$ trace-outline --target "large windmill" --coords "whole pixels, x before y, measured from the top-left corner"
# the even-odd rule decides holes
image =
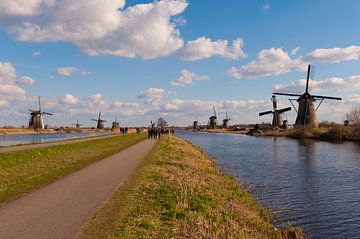
[[[96,121],[97,123],[97,129],[104,129],[104,122],[106,122],[106,120],[101,119],[101,112],[100,110],[98,117],[98,119],[91,119],[92,121]]]
[[[223,128],[226,129],[229,127],[228,122],[232,119],[228,117],[228,113],[226,111],[226,117],[227,118],[223,119]]]
[[[216,110],[214,106],[213,107],[214,115],[209,117],[209,125],[208,125],[210,129],[215,129],[217,126],[217,119]]]
[[[342,100],[342,98],[336,97],[325,96],[317,95],[313,95],[309,93],[309,82],[311,67],[311,65],[308,65],[307,79],[306,84],[305,92],[301,95],[297,94],[281,93],[277,92],[273,94],[278,95],[293,96],[298,97],[296,100],[298,102],[297,118],[296,119],[295,126],[306,126],[314,128],[314,127],[318,127],[318,122],[316,116],[316,112],[320,106],[324,99],[337,100]],[[314,103],[316,100],[320,100],[320,102],[316,108]],[[292,100],[296,99],[290,99],[291,104],[292,104]]]
[[[52,115],[51,113],[43,112],[41,108],[40,96],[38,96],[38,100],[39,108],[38,110],[29,110],[31,113],[30,112],[29,128],[32,128],[36,130],[40,129],[44,129],[44,126],[43,115]]]
[[[273,110],[261,112],[260,111],[259,116],[261,116],[269,114],[273,114],[273,119],[272,124],[273,128],[280,128],[282,125],[282,115],[283,113],[291,110],[291,107],[284,108],[282,109],[278,109],[277,106],[277,100],[275,95],[273,95],[271,100],[273,104]]]

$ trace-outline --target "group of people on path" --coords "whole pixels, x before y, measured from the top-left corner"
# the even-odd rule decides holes
[[[148,138],[151,139],[160,139],[161,135],[165,133],[166,132],[162,129],[158,127],[150,126],[152,127],[148,127]]]

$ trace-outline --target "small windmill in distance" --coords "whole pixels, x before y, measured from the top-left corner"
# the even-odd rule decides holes
[[[98,119],[91,119],[92,121],[96,121],[97,123],[97,129],[104,129],[104,122],[108,122],[105,120],[101,119],[101,109],[98,116]]]
[[[275,95],[273,95],[271,100],[273,104],[273,110],[262,112],[259,113],[259,116],[261,116],[269,114],[273,114],[273,116],[272,127],[275,128],[273,129],[282,127],[282,115],[283,113],[291,110],[291,107],[289,107],[281,109],[277,109],[277,100]]]
[[[39,108],[38,110],[29,110],[31,113],[30,112],[29,128],[32,128],[36,130],[40,129],[44,129],[44,126],[43,115],[54,115],[52,114],[47,112],[43,112],[41,108],[40,96],[38,96],[38,100]]]
[[[112,126],[111,131],[119,131],[120,133],[120,122],[118,122],[117,117],[115,117],[115,121],[113,123],[112,121]]]
[[[296,94],[284,93],[274,92],[273,94],[277,95],[292,96],[299,97],[296,99],[289,99],[292,105],[292,100],[296,100],[298,102],[297,119],[296,117],[295,127],[303,127],[318,128],[318,122],[316,116],[316,112],[320,106],[324,99],[337,100],[341,100],[343,98],[318,95],[313,95],[309,93],[309,82],[311,69],[311,65],[308,65],[307,79],[306,84],[305,92],[302,94]],[[320,100],[320,102],[316,108],[314,103],[316,100]]]
[[[228,117],[228,113],[226,111],[226,117],[227,118],[223,119],[223,128],[226,129],[229,127],[228,122],[232,119]]]
[[[78,119],[76,124],[73,124],[73,127],[74,125],[76,129],[80,129],[83,124],[80,124]]]
[[[193,121],[193,130],[198,130],[199,128],[199,123],[198,118],[197,116],[195,121]]]

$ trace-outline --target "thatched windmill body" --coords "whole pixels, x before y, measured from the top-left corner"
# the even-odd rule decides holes
[[[31,112],[30,115],[29,124],[29,128],[32,128],[36,130],[40,129],[44,129],[44,124],[43,115],[52,115],[52,114],[47,112],[43,112],[41,108],[40,96],[38,96],[39,109],[37,110],[28,110]]]
[[[199,122],[197,116],[195,121],[193,121],[193,130],[198,130],[199,128]]]
[[[280,109],[277,108],[277,100],[275,95],[273,95],[271,100],[273,104],[273,110],[261,112],[260,111],[259,116],[268,115],[266,114],[271,114],[273,115],[273,119],[272,124],[273,128],[278,128],[282,127],[282,115],[283,113],[291,110],[291,107],[284,108]]]
[[[117,117],[116,117],[114,122],[112,122],[112,126],[111,131],[119,131],[120,129],[120,122],[118,122]]]
[[[216,129],[217,127],[217,119],[216,110],[214,106],[213,107],[214,115],[209,117],[209,125],[208,125],[210,129]]]
[[[343,98],[318,95],[313,95],[309,93],[309,82],[311,67],[311,65],[308,65],[307,79],[306,84],[305,92],[302,94],[297,94],[281,93],[277,92],[273,94],[278,95],[292,96],[299,97],[296,99],[289,99],[292,105],[292,100],[296,100],[298,102],[297,119],[296,117],[295,127],[301,127],[305,126],[309,127],[314,128],[318,127],[318,123],[316,115],[316,112],[320,106],[324,99],[337,100],[343,100],[341,99]],[[320,102],[316,108],[315,107],[315,102],[316,100],[320,100]]]
[[[226,111],[226,117],[227,118],[223,119],[223,128],[226,129],[229,127],[229,121],[232,119],[228,117],[228,113]]]
[[[101,112],[100,110],[98,117],[98,119],[91,119],[92,121],[96,121],[97,123],[97,129],[104,129],[104,122],[108,122],[105,120],[101,119]]]

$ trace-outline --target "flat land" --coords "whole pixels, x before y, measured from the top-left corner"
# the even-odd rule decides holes
[[[222,173],[213,161],[197,147],[173,135],[169,135],[162,138],[152,154],[142,164],[126,182],[99,211],[89,224],[85,226],[76,238],[281,238],[281,233],[275,230],[271,223],[271,214],[257,203],[246,189],[238,185],[235,179]]]
[[[4,153],[0,153],[0,204],[5,203],[18,198],[24,194],[32,191],[57,180],[96,161],[103,159],[145,139],[147,134],[131,134],[123,136],[117,136],[90,140],[79,142],[69,141],[72,143],[46,147],[36,148],[27,150],[10,152]]]
[[[82,225],[88,221],[93,215],[98,207],[110,196],[119,185],[133,170],[138,164],[151,150],[157,141],[155,140],[145,140],[122,151],[93,164],[36,191],[25,196],[18,200],[0,207],[0,238],[15,238],[19,239],[24,238],[28,239],[51,238],[72,238]],[[123,138],[115,138],[118,141]]]

